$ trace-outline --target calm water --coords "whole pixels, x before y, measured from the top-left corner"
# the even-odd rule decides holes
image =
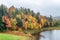
[[[40,35],[42,35],[39,40],[60,40],[60,30],[52,30],[54,31],[49,31],[41,32]]]

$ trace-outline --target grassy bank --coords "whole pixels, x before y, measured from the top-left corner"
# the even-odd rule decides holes
[[[29,34],[27,33],[33,34],[43,31],[54,30],[60,30],[60,24],[59,26],[55,26],[51,27],[43,28],[36,30],[35,29],[31,30],[27,29],[29,30],[24,30],[23,29],[24,33]]]
[[[42,28],[38,30],[24,30],[24,32],[28,34],[28,33],[32,34],[33,38],[33,40],[38,40],[39,36],[40,36],[40,32],[52,30],[60,30],[60,25],[58,26],[51,27],[43,28]]]
[[[29,40],[29,37],[23,36],[19,36],[8,34],[0,33],[0,40]]]
[[[52,27],[44,28],[37,30],[24,30],[23,29],[24,33],[28,34],[32,34],[32,40],[38,40],[39,35],[40,37],[39,33],[43,31],[52,30],[60,30],[60,26],[56,26],[58,27]],[[31,38],[27,36],[20,36],[9,34],[4,33],[0,33],[0,40],[31,40]]]

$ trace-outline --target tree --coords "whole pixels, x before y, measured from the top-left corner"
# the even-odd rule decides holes
[[[50,22],[50,26],[53,26],[53,19],[51,15],[50,16],[49,20]]]
[[[13,30],[16,30],[16,25],[17,23],[16,18],[11,18],[10,22],[11,20],[11,25]]]
[[[33,17],[36,17],[36,15],[32,9],[31,14]]]
[[[38,21],[36,22],[40,23],[40,13],[38,12],[37,11],[36,18]]]
[[[2,17],[0,17],[0,30],[1,32],[6,30],[6,24],[2,21]]]
[[[3,5],[1,5],[0,8],[0,16],[3,16],[4,12],[3,9]]]
[[[16,24],[20,29],[22,26],[22,19],[16,18],[17,20],[17,24]]]
[[[30,15],[31,12],[29,8],[27,10],[25,7],[24,11],[25,9],[25,14],[28,15]]]
[[[8,17],[6,16],[3,17],[4,22],[6,25],[7,30],[10,29],[11,29],[11,23]]]
[[[0,31],[2,31],[6,30],[6,25],[3,21],[3,18],[2,18],[4,14],[6,11],[4,8],[4,5],[1,5],[0,8]]]
[[[51,23],[53,20],[53,19],[51,15],[50,16],[50,19],[49,19]]]
[[[27,9],[25,7],[25,13],[27,16],[28,13]]]

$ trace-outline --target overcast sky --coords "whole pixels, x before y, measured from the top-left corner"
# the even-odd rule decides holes
[[[13,5],[18,8],[20,7],[29,8],[32,10],[34,10],[36,12],[40,12],[41,15],[43,15],[47,16],[52,15],[53,17],[60,16],[60,0],[0,0],[0,4],[3,4],[7,6],[8,7],[12,6]]]

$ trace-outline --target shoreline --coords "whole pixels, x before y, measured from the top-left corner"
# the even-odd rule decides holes
[[[27,34],[23,33],[23,31],[21,32],[16,31],[15,33],[15,31],[7,32],[0,32],[4,34],[9,34],[18,36],[22,36],[29,37],[29,40],[39,40],[40,35],[41,37],[40,33],[45,31],[56,30],[60,30],[60,26],[58,27],[53,27],[43,28],[39,30],[34,30],[36,31],[32,30],[30,31],[31,33],[28,32]],[[28,29],[28,31],[29,31],[29,30]],[[34,31],[34,32],[33,33],[33,31]],[[28,38],[27,37],[27,39],[28,39]]]
[[[44,28],[39,31],[39,32],[34,35],[31,36],[34,36],[35,40],[39,40],[40,35],[41,37],[40,33],[45,31],[56,30],[60,30],[60,26],[58,27],[54,27]]]

